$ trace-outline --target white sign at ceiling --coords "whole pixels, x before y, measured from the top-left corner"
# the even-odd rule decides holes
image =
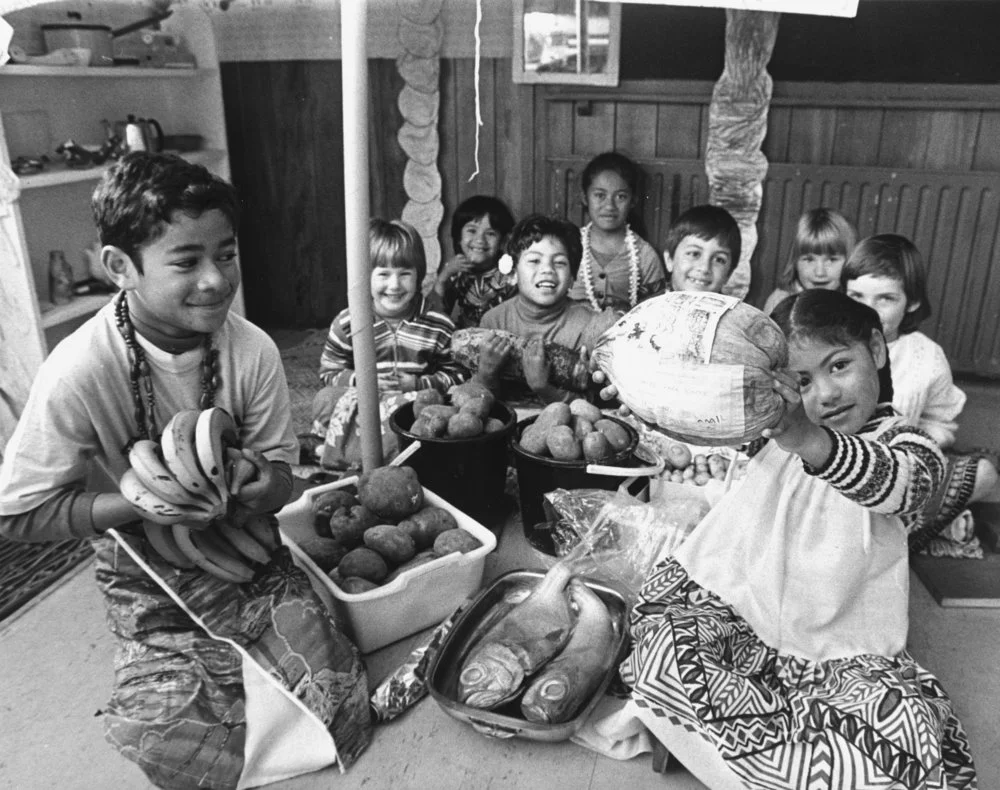
[[[729,8],[741,10],[778,12],[843,17],[856,17],[858,7],[858,0],[627,0],[627,2],[651,5],[663,5],[693,7]],[[594,0],[598,2],[611,2],[615,0]]]

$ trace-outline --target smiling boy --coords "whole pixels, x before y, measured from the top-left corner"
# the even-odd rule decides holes
[[[683,213],[673,222],[668,230],[665,244],[664,259],[672,291],[703,291],[720,293],[739,261],[741,250],[741,237],[738,225],[732,215],[723,208],[706,204],[696,206]]]
[[[269,514],[285,504],[291,492],[290,462],[298,449],[291,427],[289,395],[277,348],[264,332],[229,310],[240,282],[236,240],[240,204],[231,185],[179,157],[135,151],[109,169],[95,191],[92,206],[102,246],[102,263],[120,294],[55,348],[41,367],[0,466],[0,536],[26,542],[82,538],[94,541],[96,579],[104,596],[109,626],[118,641],[113,694],[103,713],[106,738],[158,786],[230,788],[263,784],[258,769],[287,747],[280,734],[252,714],[273,706],[275,693],[305,717],[304,727],[337,747],[321,755],[283,751],[289,776],[300,771],[302,759],[351,763],[370,740],[366,674],[356,650],[337,628],[285,547],[278,547],[245,585],[224,581],[196,567],[174,567],[153,548],[140,521],[145,515],[116,491],[85,491],[91,460],[116,484],[129,468],[128,449],[137,438],[159,440],[163,428],[179,410],[222,407],[236,419],[241,473],[230,484],[232,515]],[[216,530],[208,505],[179,516],[193,529]]]
[[[582,252],[579,230],[570,222],[532,214],[514,226],[506,248],[513,261],[518,292],[515,297],[495,307],[485,314],[480,324],[481,328],[502,330],[529,339],[522,360],[527,386],[535,396],[544,403],[567,400],[580,395],[556,387],[549,382],[549,366],[545,356],[544,343],[553,343],[584,353],[592,349],[598,337],[617,320],[620,314],[612,309],[596,311],[585,303],[570,301],[568,294],[580,265]],[[499,372],[512,350],[511,341],[494,334],[482,344],[477,378],[493,390],[499,386]]]

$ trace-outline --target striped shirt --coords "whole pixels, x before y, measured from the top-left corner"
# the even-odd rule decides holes
[[[425,297],[420,296],[416,314],[394,326],[376,316],[373,327],[377,374],[410,374],[418,377],[417,389],[433,388],[443,392],[466,378],[466,373],[451,357],[450,346],[454,325],[447,316],[432,309]],[[321,357],[319,371],[322,382],[329,386],[356,386],[355,371],[349,309],[345,309],[333,320]]]

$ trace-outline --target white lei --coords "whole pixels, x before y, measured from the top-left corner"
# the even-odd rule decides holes
[[[581,229],[581,238],[583,250],[583,255],[581,263],[581,273],[587,297],[592,307],[596,310],[602,309],[595,296],[592,275],[592,256],[590,244],[591,222]],[[629,305],[630,309],[636,306],[638,302],[639,257],[637,237],[628,224],[626,226],[625,241],[628,252],[630,265],[629,286]]]

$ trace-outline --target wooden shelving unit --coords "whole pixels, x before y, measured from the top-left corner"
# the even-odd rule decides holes
[[[162,27],[177,34],[195,57],[198,68],[173,68],[41,66],[8,64],[0,68],[0,253],[0,452],[7,442],[36,372],[52,346],[109,301],[110,295],[78,296],[68,303],[42,311],[39,304],[48,303],[48,252],[62,249],[78,281],[88,277],[84,252],[96,243],[89,203],[90,191],[107,166],[71,168],[60,163],[54,149],[69,139],[81,145],[101,145],[106,131],[103,122],[124,121],[129,114],[158,120],[166,134],[199,134],[204,140],[204,149],[181,155],[226,178],[230,176],[220,77],[213,30],[207,14],[197,7],[178,7]],[[11,163],[19,156],[38,157],[44,153],[51,161],[42,172],[11,179]],[[41,10],[23,8],[12,25],[35,25],[48,21]],[[135,16],[131,7],[123,6],[123,23]],[[239,294],[233,308],[242,313],[242,300]]]

